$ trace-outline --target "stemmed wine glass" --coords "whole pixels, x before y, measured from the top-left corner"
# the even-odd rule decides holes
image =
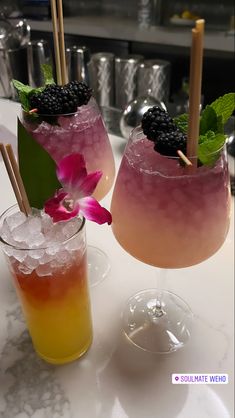
[[[108,193],[112,186],[115,173],[115,168],[113,155],[106,128],[103,121],[102,116],[95,99],[91,97],[88,104],[78,107],[76,112],[72,114],[56,115],[39,115],[39,118],[35,118],[27,112],[22,111],[21,118],[21,122],[29,134],[41,145],[47,150],[50,155],[57,163],[64,157],[73,153],[82,153],[85,159],[88,172],[99,171],[100,169],[103,173],[102,177],[94,193],[94,197],[99,201]],[[88,256],[89,278],[90,285],[94,286],[106,277],[110,268],[109,260],[104,252],[99,248],[92,246],[88,246]]]
[[[194,171],[183,166],[179,158],[163,156],[154,150],[154,144],[145,137],[140,127],[133,130],[125,150],[115,185],[111,206],[113,221],[112,227],[115,237],[124,249],[137,259],[150,265],[161,268],[161,276],[165,275],[165,269],[170,269],[188,267],[199,263],[213,255],[222,245],[226,237],[229,225],[230,203],[230,194],[228,170],[225,149],[221,149],[212,166],[198,166]],[[175,351],[183,346],[189,338],[192,319],[192,313],[188,305],[178,296],[165,290],[149,289],[141,291],[130,298],[123,312],[123,329],[128,338],[137,346],[150,352],[167,353]]]

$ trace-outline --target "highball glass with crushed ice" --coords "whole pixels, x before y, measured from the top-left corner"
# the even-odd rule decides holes
[[[84,354],[88,349],[92,341],[92,325],[87,275],[85,220],[76,218],[69,221],[53,224],[49,216],[39,211],[27,218],[14,206],[3,213],[0,219],[0,244],[8,262],[9,267],[14,279],[15,288],[19,297],[36,353],[49,363],[62,364],[75,360]]]

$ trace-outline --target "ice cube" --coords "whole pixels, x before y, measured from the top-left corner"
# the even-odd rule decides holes
[[[27,227],[31,235],[32,234],[36,234],[41,232],[41,220],[40,218],[36,216],[37,217],[31,217],[29,218],[27,223]]]
[[[36,274],[40,277],[47,276],[51,276],[52,274],[52,268],[50,263],[44,263],[46,264],[41,264],[38,266],[37,266],[36,270]]]
[[[36,259],[32,258],[28,253],[24,261],[25,266],[26,266],[30,269],[34,270],[39,264],[39,263],[38,259]]]
[[[45,250],[41,249],[42,250],[38,249],[40,250],[34,250],[30,251],[30,255],[31,257],[40,261],[43,257],[45,253]]]
[[[29,267],[23,263],[21,264],[19,264],[18,267],[19,271],[24,274],[31,274],[33,270],[34,269]]]
[[[29,231],[26,225],[26,221],[25,223],[21,224],[13,229],[12,230],[12,236],[14,240],[14,241],[19,242],[25,242],[27,239],[29,235]]]
[[[53,221],[52,219],[49,215],[44,212],[42,212],[41,215],[42,228],[42,232],[46,234],[48,230],[49,231],[52,227],[53,225]]]
[[[40,232],[38,233],[37,233],[29,235],[26,241],[26,242],[30,248],[32,248],[41,246],[42,247],[45,243],[45,239],[44,235]]]
[[[20,262],[23,262],[27,255],[26,251],[22,250],[16,250],[12,249],[12,254],[11,254],[14,258]]]
[[[70,255],[68,251],[66,250],[62,251],[60,251],[56,256],[56,258],[60,264],[67,264],[70,260]]]
[[[54,245],[49,245],[51,246],[46,249],[46,254],[51,255],[49,256],[54,256],[59,250],[60,249],[60,245],[57,243],[52,244]]]
[[[19,212],[15,213],[6,218],[5,220],[8,226],[10,231],[11,231],[20,225],[24,223],[26,219],[26,215],[22,212]]]

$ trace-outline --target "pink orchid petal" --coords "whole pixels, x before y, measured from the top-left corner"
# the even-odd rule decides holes
[[[47,200],[44,207],[45,213],[47,213],[53,220],[53,222],[63,221],[68,220],[76,216],[79,212],[79,205],[77,202],[72,211],[67,210],[61,203],[62,203],[64,199],[68,194],[62,191],[59,191],[61,192],[54,194],[56,195],[52,198]]]
[[[84,158],[82,154],[76,153],[77,154],[72,154],[65,157],[59,162],[57,170],[57,176],[62,185],[66,185],[66,189],[70,190],[78,187],[78,183],[80,183],[87,176],[87,172]]]
[[[82,197],[90,196],[94,191],[99,181],[102,176],[102,171],[95,171],[97,172],[90,173],[84,178],[80,180],[79,185],[79,198],[84,198]]]
[[[99,224],[107,223],[106,222],[110,225],[112,221],[112,217],[109,211],[104,208],[92,197],[85,197],[79,201],[80,211],[86,219],[93,221],[94,221]]]
[[[58,165],[57,174],[59,181],[63,184],[64,188],[70,193],[74,200],[77,200],[86,196],[90,196],[94,191],[102,175],[102,171],[98,171],[88,174],[85,165],[85,160],[81,154],[77,153],[78,154],[72,154],[62,159]]]

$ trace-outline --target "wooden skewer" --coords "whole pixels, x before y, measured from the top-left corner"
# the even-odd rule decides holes
[[[67,83],[68,82],[67,73],[66,62],[65,55],[65,51],[64,32],[63,13],[63,7],[62,0],[57,0],[58,21],[59,33],[59,39],[60,55],[61,71],[62,83],[63,85]]]
[[[187,157],[181,150],[177,150],[177,153],[182,160],[184,161],[187,166],[192,166],[192,163]]]
[[[16,161],[12,147],[10,144],[8,144],[6,145],[6,149],[15,177],[16,181],[18,185],[19,191],[20,191],[24,207],[27,213],[28,214],[32,214],[32,212],[28,199],[23,182],[19,170],[18,165]]]
[[[28,216],[29,212],[28,214],[26,207],[24,206],[24,202],[21,194],[20,189],[15,176],[14,173],[8,154],[4,145],[5,144],[0,143],[0,149],[3,159],[6,168],[12,187],[15,194],[16,199],[19,206],[20,211],[24,213]],[[31,212],[31,207],[30,210]]]
[[[50,0],[53,29],[54,52],[55,54],[56,73],[57,79],[57,84],[61,85],[62,83],[61,66],[60,51],[58,35],[57,16],[56,4],[56,0]]]

